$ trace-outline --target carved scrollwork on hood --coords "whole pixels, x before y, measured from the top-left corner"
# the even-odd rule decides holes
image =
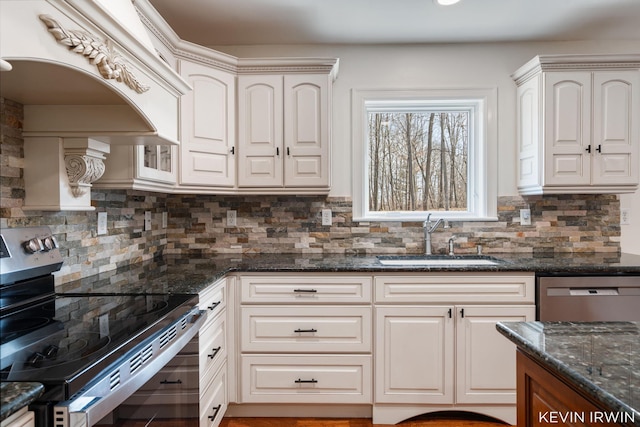
[[[100,178],[105,173],[105,166],[103,162],[103,158],[94,157],[87,155],[73,153],[71,154],[65,154],[65,165],[72,193],[75,197],[79,197],[87,193],[91,187],[91,183]]]
[[[101,40],[96,36],[87,32],[79,30],[68,30],[64,28],[54,19],[48,15],[39,15],[39,17],[46,25],[49,31],[56,39],[60,43],[69,47],[70,50],[86,57],[92,64],[96,65],[101,76],[106,79],[114,79],[125,84],[130,88],[138,93],[143,93],[149,90],[149,86],[142,84],[130,70],[125,60],[110,46],[111,42]]]

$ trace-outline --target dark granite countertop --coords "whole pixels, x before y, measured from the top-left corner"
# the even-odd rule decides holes
[[[601,409],[615,413],[626,413],[640,427],[640,322],[506,322],[497,324],[497,329],[526,353],[563,379],[600,403]]]
[[[233,272],[357,272],[361,273],[404,272],[500,272],[526,271],[541,274],[563,274],[616,275],[627,274],[640,275],[640,255],[620,254],[573,254],[546,256],[498,253],[490,255],[503,261],[496,265],[468,266],[440,266],[436,267],[414,266],[383,266],[375,255],[260,254],[234,255],[199,255],[167,256],[142,263],[125,266],[114,270],[57,286],[57,293],[98,293],[123,292],[196,294],[226,274]]]
[[[25,382],[2,382],[0,385],[0,397],[1,401],[0,410],[0,421],[4,420],[24,407],[28,406],[32,402],[38,398],[44,391],[44,387],[41,383]]]

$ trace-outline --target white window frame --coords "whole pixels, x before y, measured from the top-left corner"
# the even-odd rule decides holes
[[[472,112],[469,122],[474,124],[469,136],[469,158],[468,211],[432,211],[432,219],[442,218],[453,221],[497,221],[497,135],[497,88],[457,88],[453,89],[385,90],[352,90],[352,145],[353,167],[352,176],[353,220],[358,221],[425,221],[429,211],[410,211],[380,212],[369,210],[368,167],[368,113],[384,109],[383,106],[389,106],[396,111],[417,107],[439,105],[442,110],[463,108]]]

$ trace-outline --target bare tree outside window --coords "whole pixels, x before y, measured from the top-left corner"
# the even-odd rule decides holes
[[[368,162],[369,210],[381,212],[404,211],[466,211],[468,207],[469,111],[449,111],[409,112],[368,112]]]

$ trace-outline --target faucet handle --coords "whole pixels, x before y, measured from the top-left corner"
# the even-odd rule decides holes
[[[456,238],[455,234],[454,236],[453,234],[449,239],[448,243],[449,251],[449,256],[453,256],[455,255],[454,248],[454,241]]]

